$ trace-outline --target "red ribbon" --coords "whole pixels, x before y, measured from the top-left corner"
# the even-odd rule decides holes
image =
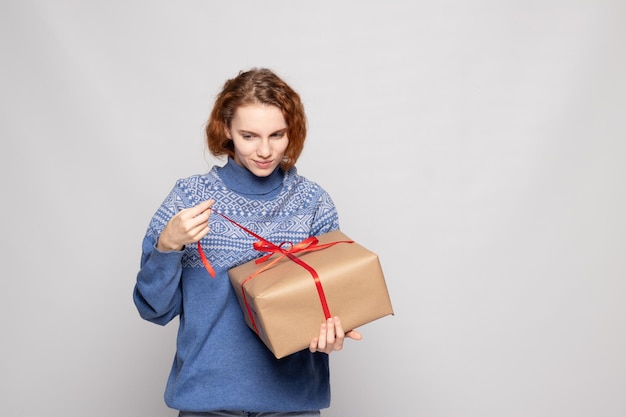
[[[204,251],[202,249],[200,241],[198,241],[197,244],[199,255],[203,264],[205,268],[212,278],[215,278],[215,272],[212,266],[205,255]]]
[[[331,317],[330,312],[321,281],[316,271],[310,266],[297,257],[295,254],[320,250],[333,246],[340,243],[354,243],[350,240],[338,241],[323,244],[319,244],[318,238],[314,236],[308,238],[295,245],[290,242],[286,242],[276,245],[234,221],[225,215],[211,208],[211,210],[242,229],[259,240],[252,245],[258,251],[268,253],[254,262],[258,264],[268,261],[275,254],[281,254],[278,257],[258,270],[241,283],[241,289],[244,302],[249,316],[254,329],[257,334],[259,333],[253,314],[244,291],[244,286],[247,282],[260,274],[285,257],[296,263],[308,271],[314,280],[324,315],[326,319]],[[198,249],[200,257],[208,273],[214,278],[216,273],[203,252],[200,242],[198,240]]]

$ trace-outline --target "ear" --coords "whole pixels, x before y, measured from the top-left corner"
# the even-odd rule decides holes
[[[231,133],[229,128],[226,124],[224,127],[224,133],[226,137],[230,140],[232,140]]]

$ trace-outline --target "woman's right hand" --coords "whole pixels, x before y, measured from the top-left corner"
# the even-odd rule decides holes
[[[158,250],[163,252],[172,251],[179,251],[183,249],[185,245],[198,241],[204,237],[209,231],[208,220],[211,214],[211,208],[215,200],[211,199],[190,208],[184,209],[179,212],[170,219],[161,233],[158,239],[156,246]]]

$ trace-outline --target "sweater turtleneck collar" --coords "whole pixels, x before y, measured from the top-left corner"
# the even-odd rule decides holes
[[[284,173],[280,167],[277,167],[271,174],[266,177],[258,177],[246,168],[239,165],[229,156],[227,163],[222,167],[218,168],[218,174],[227,187],[236,192],[245,196],[263,199],[267,198],[271,198],[279,193],[283,182]]]

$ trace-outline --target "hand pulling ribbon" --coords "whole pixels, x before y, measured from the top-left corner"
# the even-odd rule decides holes
[[[259,333],[250,307],[247,300],[244,290],[244,286],[247,282],[272,266],[285,257],[301,266],[310,273],[315,283],[324,315],[326,319],[331,317],[330,311],[328,306],[322,284],[316,271],[302,260],[295,256],[296,253],[301,253],[322,250],[340,243],[354,243],[350,240],[337,241],[319,245],[317,237],[310,237],[295,245],[290,242],[283,242],[278,245],[276,245],[212,208],[209,208],[215,213],[229,221],[259,240],[252,245],[258,251],[268,253],[254,262],[258,264],[265,262],[275,254],[282,254],[258,270],[241,283],[241,289],[244,302],[254,329],[257,334]],[[215,272],[203,251],[200,241],[197,242],[199,255],[203,264],[213,279],[215,276]]]

